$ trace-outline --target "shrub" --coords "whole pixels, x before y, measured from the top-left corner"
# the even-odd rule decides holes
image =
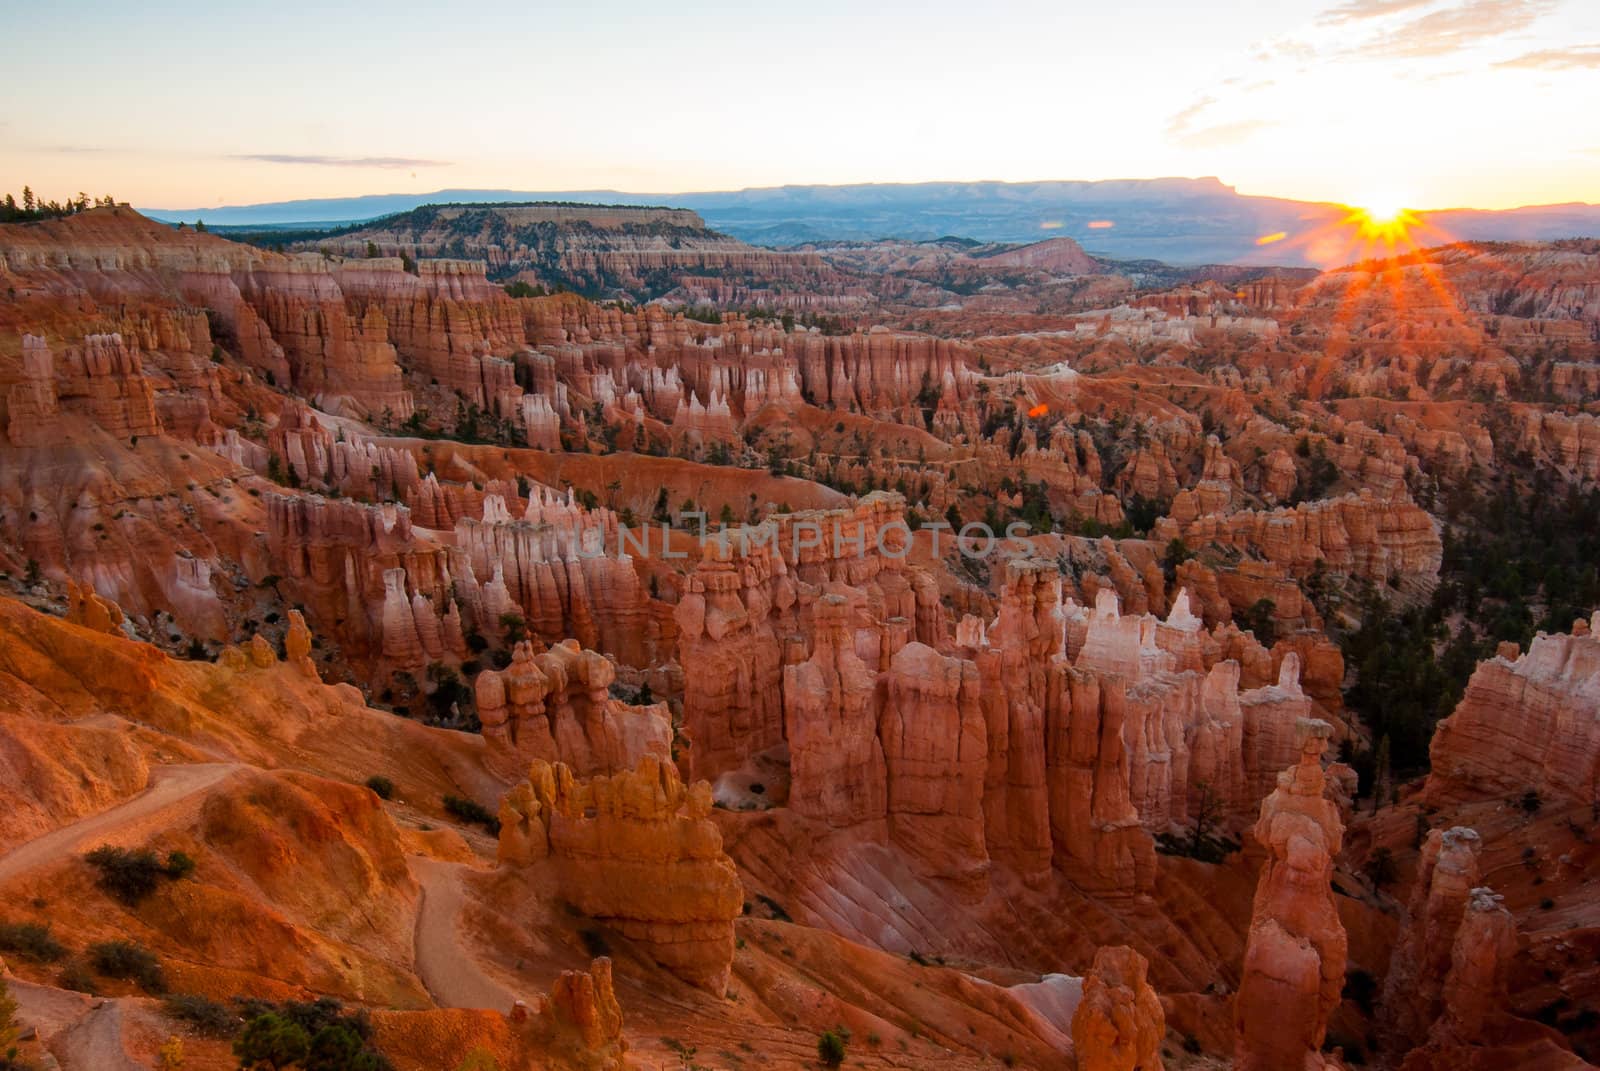
[[[84,859],[99,871],[98,884],[112,896],[129,906],[136,906],[156,890],[162,878],[180,880],[192,874],[196,865],[193,859],[183,852],[173,851],[163,863],[155,852],[145,849],[131,849],[109,846],[101,846],[88,853]]]
[[[289,1060],[298,1071],[392,1071],[392,1065],[381,1053],[370,1047],[372,1028],[365,1011],[347,1014],[339,1001],[324,997],[313,1002],[288,1002],[280,1005],[254,998],[238,998],[247,1026],[233,1045],[243,1067],[281,1068],[289,1065],[271,1063],[273,1056],[289,1057],[303,1045],[303,1053]]]
[[[392,798],[394,790],[394,783],[388,778],[380,775],[376,775],[367,779],[364,785],[385,801]]]
[[[841,1027],[824,1032],[818,1039],[817,1047],[818,1059],[825,1067],[839,1067],[844,1061],[847,1050],[849,1032]]]
[[[165,992],[165,979],[159,961],[153,953],[136,943],[119,940],[99,943],[89,947],[90,962],[96,971],[105,977],[134,981],[148,993],[159,994]]]
[[[176,1035],[171,1035],[158,1051],[158,1068],[162,1071],[181,1071],[185,1064],[185,1052],[182,1039]]]
[[[443,798],[443,804],[446,811],[462,821],[482,825],[490,834],[498,835],[500,828],[500,823],[497,817],[477,802],[459,797],[448,795]]]
[[[1524,793],[1520,800],[1520,807],[1526,814],[1533,815],[1538,813],[1542,807],[1542,799],[1537,791],[1531,789]]]
[[[98,995],[98,984],[86,964],[79,960],[73,960],[63,970],[58,980],[61,988],[93,995]]]
[[[0,952],[12,953],[37,962],[55,962],[64,957],[66,950],[51,934],[49,926],[36,923],[0,923]]]
[[[279,1071],[306,1060],[310,1052],[310,1039],[298,1024],[280,1014],[268,1013],[253,1018],[233,1045],[234,1054],[239,1057],[241,1068],[257,1069],[262,1068]]]
[[[239,1017],[226,1006],[203,996],[192,994],[176,994],[167,997],[163,1003],[163,1010],[169,1018],[189,1024],[196,1032],[206,1037],[229,1038],[237,1034],[242,1023]]]

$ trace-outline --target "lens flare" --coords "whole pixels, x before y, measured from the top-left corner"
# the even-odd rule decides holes
[[[1389,193],[1377,193],[1361,199],[1351,207],[1348,222],[1365,241],[1394,245],[1408,238],[1410,229],[1419,221],[1401,196]]]

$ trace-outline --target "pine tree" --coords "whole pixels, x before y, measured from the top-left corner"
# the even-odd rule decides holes
[[[23,203],[24,211],[30,213],[34,211],[36,203],[34,194],[30,187],[24,185],[23,192]]]

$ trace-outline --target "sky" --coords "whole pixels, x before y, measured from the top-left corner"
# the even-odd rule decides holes
[[[0,191],[112,196],[145,207],[182,208],[453,188],[602,189],[665,193],[787,184],[1217,176],[1243,193],[1358,204],[1378,200],[1423,209],[1600,200],[1600,2],[1593,0],[1282,0],[1269,4],[1080,0],[913,2],[706,0],[551,3],[478,0],[468,5],[184,2],[31,4],[0,0],[0,73],[10,106],[0,115]]]

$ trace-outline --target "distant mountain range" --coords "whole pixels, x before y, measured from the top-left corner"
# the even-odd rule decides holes
[[[1115,258],[1152,259],[1174,264],[1224,263],[1326,266],[1329,256],[1313,239],[1348,214],[1342,205],[1243,195],[1216,178],[1161,178],[1143,180],[820,185],[672,194],[587,191],[442,190],[425,194],[394,194],[197,209],[142,209],[148,216],[171,222],[204,219],[209,225],[265,227],[333,227],[407,211],[425,204],[524,201],[549,201],[682,207],[699,213],[710,228],[758,245],[783,246],[811,242],[889,238],[923,240],[951,236],[987,242],[1032,242],[1047,237],[1072,236],[1090,253]],[[1451,209],[1427,213],[1429,245],[1450,240],[1535,240],[1600,235],[1600,205],[1574,203],[1501,210]]]

